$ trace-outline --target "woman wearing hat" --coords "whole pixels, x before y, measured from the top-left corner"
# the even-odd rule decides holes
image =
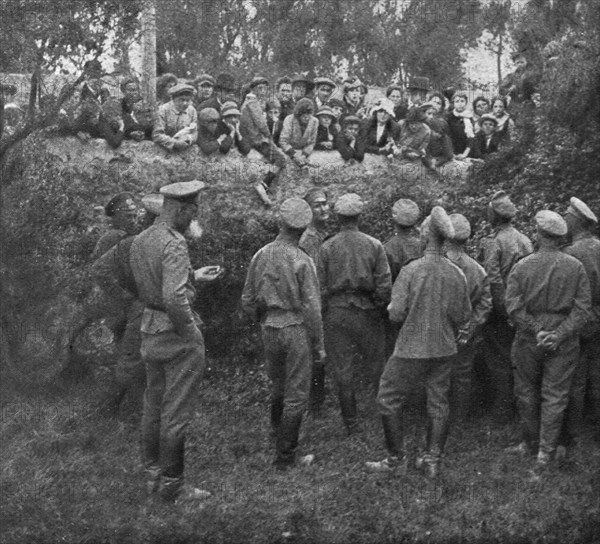
[[[297,74],[292,80],[292,97],[295,103],[296,102],[305,97],[309,97],[314,87],[314,84],[310,78],[301,74]]]
[[[347,116],[348,115],[353,115],[361,119],[367,116],[366,108],[364,106],[364,97],[366,94],[361,94],[361,89],[366,87],[357,76],[344,81],[343,92],[343,100]]]
[[[413,106],[408,112],[406,119],[400,122],[400,137],[398,143],[398,149],[397,156],[405,160],[412,161],[417,161],[425,158],[427,149],[430,141],[431,130],[425,123],[426,116],[421,109]]]
[[[328,106],[322,106],[317,112],[316,116],[319,122],[315,147],[318,150],[334,150],[334,143],[338,132],[334,125],[335,117],[332,109]]]
[[[392,153],[400,134],[400,128],[394,119],[394,110],[393,103],[389,100],[383,99],[372,109],[372,116],[364,127],[361,137],[361,143],[366,153],[385,155],[389,155]]]
[[[296,103],[293,114],[288,116],[284,121],[283,127],[280,139],[281,149],[299,166],[305,166],[307,163],[307,159],[314,149],[316,142],[319,122],[314,116],[314,105],[313,101],[307,98],[303,98]]]

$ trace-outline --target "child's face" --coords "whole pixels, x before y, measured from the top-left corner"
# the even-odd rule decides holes
[[[502,116],[505,110],[503,102],[499,100],[496,100],[493,105],[492,110],[493,114],[498,117]]]
[[[214,87],[210,83],[206,82],[201,84],[198,88],[198,93],[200,98],[203,99],[207,99],[211,97],[213,93]]]
[[[359,125],[355,123],[351,123],[347,125],[346,126],[344,130],[344,131],[347,136],[354,138],[358,135],[359,129]]]
[[[383,110],[380,110],[376,112],[376,114],[378,123],[382,124],[386,123],[389,120],[390,116],[388,112]]]
[[[343,111],[343,108],[339,106],[334,106],[333,105],[332,110],[337,120],[338,119],[339,119]]]
[[[274,108],[268,111],[268,115],[271,120],[275,121],[279,120],[281,112],[280,113],[280,109],[276,108]]]
[[[483,114],[488,112],[488,105],[485,101],[481,100],[476,103],[475,108],[475,113],[478,115],[483,115]]]
[[[288,84],[284,83],[280,85],[279,90],[279,94],[282,99],[286,100],[290,100],[292,96],[292,88],[291,84]]]
[[[425,111],[426,121],[430,121],[434,118],[436,113],[436,109],[432,107],[430,107]]]
[[[300,98],[304,97],[306,94],[306,85],[303,83],[297,83],[293,85],[292,92],[293,97],[297,100]]]
[[[301,115],[300,115],[299,119],[302,124],[308,124],[309,121],[312,116],[310,113],[305,113]]]
[[[401,100],[401,94],[399,90],[395,90],[390,93],[389,98],[396,107],[400,102]]]
[[[411,122],[407,124],[408,126],[409,131],[413,133],[418,131],[419,128],[421,123],[417,122]]]
[[[360,90],[359,88],[352,88],[347,91],[347,95],[350,101],[355,102],[359,100],[361,95]]]
[[[317,118],[319,119],[319,123],[321,126],[328,127],[332,124],[332,118],[328,115],[321,115]]]
[[[491,135],[495,130],[496,126],[492,121],[485,120],[481,125],[481,129],[483,133],[487,136]]]
[[[455,110],[459,112],[463,112],[466,108],[467,104],[467,100],[464,98],[459,96],[454,98],[453,103]]]

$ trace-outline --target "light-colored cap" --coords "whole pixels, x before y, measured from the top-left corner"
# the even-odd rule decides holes
[[[159,191],[164,197],[179,200],[185,200],[195,196],[203,189],[205,188],[206,184],[198,179],[186,182],[179,182],[163,186]]]
[[[221,116],[224,117],[230,115],[234,115],[241,116],[241,113],[239,109],[238,110],[238,105],[233,101],[227,101],[222,105],[221,110]]]
[[[191,95],[195,94],[196,90],[193,86],[186,83],[178,83],[172,87],[168,90],[168,94],[173,98],[180,95],[187,94],[191,94]]]
[[[327,194],[323,188],[317,187],[313,187],[307,191],[303,198],[307,203],[312,204],[316,202],[327,202]]]
[[[417,204],[413,201],[409,199],[400,199],[395,202],[392,208],[392,218],[395,223],[402,226],[412,226],[416,223],[420,216],[420,210]]]
[[[430,228],[444,238],[449,239],[453,239],[455,235],[455,231],[452,222],[443,207],[439,206],[435,206],[432,210],[430,216],[431,219]]]
[[[544,232],[553,236],[564,236],[568,230],[566,222],[558,213],[548,210],[541,210],[536,214],[535,219],[536,225],[539,230]]]
[[[203,108],[198,114],[198,121],[201,123],[206,123],[214,121],[218,121],[220,119],[220,115],[218,111],[214,108],[209,107],[207,108]]]
[[[331,117],[331,118],[335,118],[334,112],[333,111],[329,106],[326,105],[320,106],[315,116],[327,115]]]
[[[141,201],[144,208],[149,212],[155,215],[160,215],[162,211],[162,208],[164,200],[164,196],[161,194],[154,193],[144,196]]]
[[[489,205],[492,210],[497,214],[502,217],[508,218],[512,218],[516,215],[517,209],[505,191],[498,191],[493,195]]]
[[[296,229],[302,229],[307,227],[312,221],[312,211],[308,203],[303,199],[297,197],[293,197],[285,200],[281,205],[279,212],[281,219],[286,226]]]
[[[336,202],[334,206],[334,212],[343,216],[356,216],[362,213],[364,206],[364,202],[358,194],[354,193],[348,193],[341,196]]]
[[[485,113],[479,118],[478,123],[481,127],[484,121],[488,121],[492,122],[496,126],[498,126],[498,120],[494,115],[489,113]]]
[[[467,218],[462,214],[454,213],[449,216],[455,231],[454,238],[457,241],[461,242],[466,240],[470,237],[471,233],[471,227],[469,222]]]
[[[333,87],[331,88],[336,88],[337,86],[335,82],[331,79],[327,77],[316,77],[313,82],[316,87],[323,85],[327,85]]]
[[[598,222],[597,216],[593,213],[591,209],[581,200],[576,197],[571,197],[570,201],[570,205],[567,212],[587,221],[592,222],[597,224]]]

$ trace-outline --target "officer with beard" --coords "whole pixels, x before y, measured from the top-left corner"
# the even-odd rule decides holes
[[[164,198],[161,214],[154,224],[139,235],[132,243],[130,261],[140,300],[144,303],[141,325],[141,352],[147,376],[141,431],[142,437],[142,458],[147,476],[147,492],[158,492],[165,501],[190,498],[195,499],[208,497],[211,493],[184,485],[184,454],[186,430],[198,395],[198,385],[205,366],[204,340],[200,328],[201,320],[190,307],[196,293],[191,280],[209,280],[218,276],[209,266],[192,273],[187,244],[183,234],[189,227],[198,211],[197,196],[204,187],[204,182],[194,180],[167,185],[159,189]]]

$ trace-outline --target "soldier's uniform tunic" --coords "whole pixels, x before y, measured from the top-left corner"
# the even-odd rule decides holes
[[[496,415],[503,416],[510,415],[513,403],[513,379],[510,352],[514,334],[513,328],[509,325],[504,304],[504,297],[508,275],[517,261],[533,252],[532,244],[528,237],[521,233],[510,224],[504,224],[497,227],[494,233],[483,239],[481,243],[479,260],[483,265],[488,275],[492,297],[493,309],[483,330],[486,366],[491,380],[494,398],[493,402]]]
[[[578,260],[553,248],[541,248],[538,252],[523,259],[515,265],[508,278],[505,300],[509,317],[515,324],[517,331],[512,348],[512,356],[515,369],[515,390],[524,439],[531,450],[551,455],[556,447],[568,399],[569,391],[579,354],[579,332],[586,322],[590,306],[589,282],[583,266]],[[541,331],[557,331],[560,342],[557,351],[550,351],[537,345],[536,335]]]

